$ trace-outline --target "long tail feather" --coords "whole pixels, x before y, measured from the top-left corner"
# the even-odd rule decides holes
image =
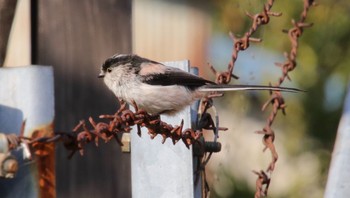
[[[272,86],[254,85],[205,85],[199,90],[202,91],[208,92],[213,91],[234,91],[253,90],[270,90],[274,91],[293,92],[304,92],[306,91],[295,88],[279,87]]]

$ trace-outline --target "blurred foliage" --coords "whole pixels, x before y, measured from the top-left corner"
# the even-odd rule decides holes
[[[283,125],[287,130],[288,141],[284,145],[296,155],[301,152],[309,151],[315,154],[321,163],[320,174],[321,181],[318,186],[325,187],[330,158],[336,135],[337,128],[341,115],[345,95],[349,78],[350,62],[350,0],[325,1],[316,1],[318,6],[310,8],[306,23],[314,23],[313,27],[305,29],[303,34],[299,41],[299,47],[297,59],[298,66],[291,74],[292,80],[300,88],[308,91],[301,99],[290,98],[286,101],[288,106],[287,111],[291,117],[278,116],[274,126]],[[252,14],[260,12],[266,1],[248,0],[212,0],[214,25],[213,31],[228,33],[230,31],[239,37],[251,26],[251,20],[245,15],[246,11]],[[272,17],[269,24],[261,27],[254,37],[259,37],[263,39],[262,43],[257,45],[281,54],[285,51],[289,52],[291,45],[287,35],[281,31],[292,27],[291,19],[298,20],[303,6],[303,1],[286,0],[282,1],[275,1],[272,11],[284,13],[281,17]],[[246,193],[252,193],[246,188],[238,189],[233,186],[235,193],[232,197],[240,197]],[[260,100],[256,104],[263,104],[265,99],[253,98],[255,100]],[[278,81],[267,77],[266,81]],[[213,197],[219,196],[213,191]],[[310,138],[305,141],[304,136]],[[301,194],[291,194],[295,196]]]

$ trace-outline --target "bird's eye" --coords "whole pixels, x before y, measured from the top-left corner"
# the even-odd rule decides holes
[[[108,68],[107,71],[108,72],[110,73],[112,70],[111,68]]]

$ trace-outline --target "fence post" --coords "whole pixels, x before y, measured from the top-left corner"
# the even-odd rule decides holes
[[[159,135],[152,140],[145,130],[142,130],[142,138],[137,135],[136,127],[135,126],[131,134],[131,157],[132,191],[132,198],[145,198],[162,197],[166,198],[173,197],[191,198],[194,197],[193,186],[193,174],[192,151],[192,146],[188,150],[183,142],[179,141],[175,146],[169,138],[164,144],[161,143],[162,139]],[[184,121],[184,129],[191,128],[191,122],[190,107],[187,107],[185,110],[175,116],[171,117],[162,115],[161,119],[171,125],[180,125],[182,118]],[[176,62],[166,62],[165,65],[176,67],[189,72],[189,61],[178,61]]]
[[[23,67],[0,68],[0,133],[16,133],[18,136],[23,120],[26,120],[25,130],[23,135],[26,137],[36,137],[51,136],[53,133],[54,109],[54,97],[53,72],[52,67],[44,66],[27,66]],[[33,151],[37,154],[33,156],[33,161],[23,161],[22,149],[12,152],[19,162],[19,168],[17,173],[13,179],[0,179],[0,195],[5,198],[16,197],[56,197],[55,186],[55,165],[54,167],[55,151],[54,144],[50,143],[41,148]]]
[[[344,102],[344,107],[343,112],[338,128],[336,140],[333,152],[332,154],[332,158],[328,176],[328,179],[325,192],[325,198],[346,197],[350,196],[350,170],[349,172],[350,154],[349,144],[350,140],[350,85],[348,91],[346,98]]]

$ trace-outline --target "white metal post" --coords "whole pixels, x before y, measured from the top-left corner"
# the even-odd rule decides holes
[[[350,162],[350,85],[348,91],[346,98],[344,107],[343,114],[340,121],[337,133],[337,136],[334,149],[332,154],[332,158],[328,176],[328,179],[325,192],[325,198],[345,198],[350,196],[350,170],[349,166]]]
[[[174,197],[191,198],[194,196],[193,189],[193,174],[192,151],[192,146],[188,150],[183,142],[179,141],[175,146],[169,138],[164,144],[161,143],[162,139],[159,134],[155,139],[151,140],[145,129],[142,130],[142,138],[137,135],[136,127],[135,126],[131,134],[131,162],[132,184],[132,194],[133,198],[170,198]],[[173,125],[180,125],[182,119],[184,119],[184,129],[190,128],[191,124],[190,106],[184,110],[184,111],[173,117],[161,116],[161,120]],[[178,61],[176,62],[166,62],[165,65],[176,67],[189,72],[189,61]]]
[[[53,72],[52,67],[46,66],[26,66],[22,67],[0,68],[0,133],[16,133],[18,136],[23,120],[26,120],[26,127],[23,135],[27,137],[38,136],[36,137],[52,135],[53,131],[54,111],[54,99]],[[0,197],[55,197],[54,164],[54,146],[53,145],[47,145],[50,149],[47,156],[43,158],[40,157],[28,162],[23,160],[22,149],[15,152],[19,165],[18,174],[12,179],[4,179],[0,180]]]

